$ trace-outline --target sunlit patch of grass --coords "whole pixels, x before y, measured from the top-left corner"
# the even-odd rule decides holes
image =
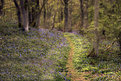
[[[121,67],[120,68],[121,64],[121,60],[119,55],[117,54],[119,53],[118,50],[119,50],[116,42],[114,45],[110,48],[110,50],[104,52],[104,46],[105,46],[110,45],[113,42],[109,42],[105,41],[105,45],[104,44],[103,42],[100,49],[100,51],[103,51],[103,53],[98,55],[98,57],[97,58],[87,57],[87,54],[88,56],[90,50],[92,47],[92,46],[85,37],[84,37],[77,35],[66,33],[67,36],[70,37],[71,41],[74,45],[74,55],[73,62],[75,66],[76,69],[80,72],[89,72],[89,74],[86,74],[85,77],[86,79],[90,78],[93,81],[119,81],[121,80],[120,76],[121,70],[120,71]]]
[[[46,29],[42,29],[36,30],[38,29],[31,28],[29,32],[24,32],[20,30],[20,29],[13,25],[12,27],[10,26],[5,26],[1,27],[0,32],[0,45],[0,64],[1,64],[0,68],[1,70],[0,75],[0,79],[6,81],[10,80],[11,81],[51,81],[57,81],[56,78],[57,80],[60,76],[61,80],[59,81],[64,81],[66,77],[66,75],[61,76],[59,73],[61,69],[65,68],[69,52],[70,48],[68,43],[61,32],[45,30]]]

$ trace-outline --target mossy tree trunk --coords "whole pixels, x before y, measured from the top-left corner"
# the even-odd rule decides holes
[[[99,38],[98,25],[98,21],[99,17],[98,19],[99,15],[99,0],[95,0],[94,9],[95,7],[94,12],[94,29],[95,27],[94,34],[93,45],[93,49],[92,50],[89,54],[88,57],[97,57],[99,53]]]

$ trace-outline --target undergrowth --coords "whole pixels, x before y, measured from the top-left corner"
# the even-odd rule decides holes
[[[63,33],[55,31],[50,31],[46,29],[39,29],[31,28],[29,32],[26,32],[28,33],[22,31],[15,25],[7,26],[1,26],[0,33],[0,80],[3,81],[60,81],[65,81],[66,77],[66,75],[62,75],[60,72],[61,69],[65,69],[65,68],[67,61],[68,55],[69,49],[70,51],[69,45],[65,38],[64,39]]]

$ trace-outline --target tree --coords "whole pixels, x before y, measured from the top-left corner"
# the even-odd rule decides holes
[[[46,23],[46,6],[44,6],[43,16],[44,22],[44,26]]]
[[[69,19],[68,23],[69,23],[68,27],[68,31],[71,32],[72,30],[72,16],[73,8],[73,4],[72,0],[69,1],[69,5],[68,14],[69,16],[68,21]]]
[[[67,33],[68,29],[68,1],[70,0],[64,0],[64,7],[65,5],[64,9],[65,21],[64,27],[64,31],[66,31]]]
[[[29,31],[29,23],[28,10],[28,0],[20,0],[20,3],[22,16],[23,27],[25,31]]]
[[[82,28],[84,23],[84,15],[83,4],[83,0],[79,0],[80,2],[80,11],[81,15],[80,13],[81,19],[80,17],[81,21],[80,27]]]
[[[88,1],[90,0],[79,0],[80,2],[80,13],[81,25],[80,23],[81,27],[80,25],[81,29],[82,27],[87,28],[88,24]]]
[[[14,4],[15,4],[17,13],[18,21],[18,25],[21,29],[22,25],[21,12],[20,7],[16,0],[13,0]]]
[[[88,27],[88,1],[90,0],[85,0],[84,3],[85,4],[84,9],[84,20],[83,23],[84,21],[83,27],[86,28]]]
[[[60,17],[60,21],[63,21],[63,8],[61,8]]]
[[[38,6],[37,8],[37,12],[34,16],[34,22],[37,24],[35,26],[39,28],[40,26],[40,17],[43,9],[48,0],[43,0],[43,2],[41,8]],[[38,1],[38,3],[39,3],[39,0]],[[39,5],[39,4],[38,4],[38,5]]]
[[[95,0],[94,5],[94,29],[93,33],[94,31],[93,35],[94,33],[94,38],[92,39],[93,41],[93,48],[89,54],[88,57],[97,57],[99,53],[99,34],[98,29],[99,27],[98,26],[99,12],[99,0]]]
[[[121,33],[120,31],[118,38],[119,36],[119,40],[120,50],[121,52]]]
[[[99,36],[98,29],[98,25],[99,11],[99,0],[95,0],[94,9],[95,7],[94,14],[94,24],[95,30],[94,31],[95,35],[94,44],[93,43],[94,48],[94,52],[95,56],[97,56],[99,52]]]
[[[36,24],[36,16],[38,15],[40,7],[40,4],[39,0],[32,0],[30,1],[29,10],[29,16],[30,26],[34,27],[38,26]]]
[[[0,0],[0,17],[3,13],[3,9],[4,5],[4,0]]]

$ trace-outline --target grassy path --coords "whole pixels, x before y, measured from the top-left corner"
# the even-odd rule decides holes
[[[88,81],[84,79],[86,78],[83,77],[84,74],[83,73],[79,74],[79,73],[74,67],[73,62],[74,50],[74,46],[69,37],[67,36],[65,36],[67,39],[71,47],[71,48],[68,58],[68,63],[66,67],[68,68],[68,76],[71,75],[71,80],[74,81]]]
[[[119,56],[115,54],[115,52],[111,54],[111,53],[108,52],[102,55],[103,54],[98,54],[100,55],[99,58],[95,58],[87,57],[89,51],[91,47],[91,45],[88,41],[87,39],[82,36],[80,36],[73,34],[69,33],[65,33],[65,35],[64,35],[70,45],[71,50],[70,51],[68,57],[68,61],[66,62],[68,62],[66,66],[68,69],[67,77],[71,78],[71,81],[121,81],[120,74],[121,76],[120,67],[120,60]]]

